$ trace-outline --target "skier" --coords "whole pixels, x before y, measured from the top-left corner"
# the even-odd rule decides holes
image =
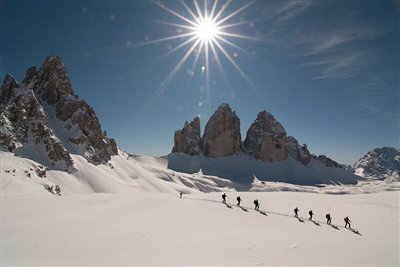
[[[225,193],[222,195],[223,203],[226,204],[226,199],[227,195]]]
[[[351,228],[350,222],[351,222],[349,218],[348,217],[347,215],[344,219],[344,220],[346,224],[345,223],[345,227],[346,229],[348,224],[349,228]]]
[[[331,223],[331,216],[328,212],[328,214],[326,214],[327,224],[330,225]]]
[[[259,202],[256,198],[256,200],[253,201],[255,202],[253,202],[255,206],[255,209],[256,211],[259,210]]]
[[[295,214],[295,218],[298,218],[298,212],[299,210],[297,206],[294,210]]]
[[[309,213],[310,217],[309,219],[311,222],[312,218],[313,214],[314,215],[312,210],[310,210]]]
[[[180,194],[180,200],[182,197],[183,193],[181,191]]]
[[[53,194],[54,194],[53,190],[54,186],[49,186],[48,189],[49,192]]]
[[[237,198],[237,203],[238,201],[237,206],[240,206],[241,199],[239,195]]]
[[[57,186],[56,184],[55,189],[55,193],[60,196],[61,194],[61,190],[58,184]]]

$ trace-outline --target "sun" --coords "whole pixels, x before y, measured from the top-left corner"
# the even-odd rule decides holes
[[[203,42],[215,42],[217,37],[218,38],[221,32],[219,27],[209,19],[205,20],[200,21],[194,29],[194,32],[199,40]]]
[[[189,75],[193,75],[196,69],[201,69],[201,73],[204,74],[206,91],[210,91],[210,69],[211,65],[217,67],[225,80],[227,81],[224,63],[228,61],[251,87],[254,87],[251,82],[243,71],[239,66],[237,60],[239,53],[250,54],[250,53],[235,43],[235,39],[258,41],[266,41],[259,38],[239,33],[234,28],[245,25],[252,25],[256,19],[245,20],[237,16],[255,2],[255,0],[251,0],[243,5],[231,11],[228,7],[232,4],[232,1],[206,0],[200,2],[204,4],[202,7],[197,0],[191,1],[180,1],[183,9],[178,11],[169,8],[166,3],[159,1],[154,1],[160,8],[173,15],[179,22],[158,21],[162,24],[171,26],[177,29],[178,34],[165,37],[145,42],[143,45],[170,41],[175,40],[179,40],[179,44],[169,50],[161,57],[166,57],[180,50],[185,50],[183,55],[166,78],[161,84],[159,91],[162,92],[167,85],[182,68],[192,55],[193,57],[193,63],[191,68],[186,71]],[[227,60],[222,61],[223,57]]]

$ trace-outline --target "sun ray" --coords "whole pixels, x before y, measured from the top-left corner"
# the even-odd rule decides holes
[[[212,18],[213,18],[213,16],[217,6],[218,0],[215,0],[213,4],[213,6],[210,13],[209,17]]]
[[[221,9],[219,11],[216,16],[212,19],[212,23],[215,23],[222,14],[224,11],[229,5],[229,4],[233,1],[229,0],[223,5],[222,5]]]
[[[195,26],[191,26],[175,23],[168,22],[162,21],[157,21],[157,23],[166,25],[171,26],[172,26],[185,29],[193,31],[195,28]]]
[[[198,15],[200,21],[204,21],[204,16],[202,14],[200,7],[199,8],[198,4],[196,0],[194,0],[194,4],[197,11]]]
[[[170,55],[178,50],[183,47],[193,42],[197,37],[195,36],[191,38],[180,44],[169,51],[161,56],[160,58],[163,58],[168,56],[169,55]]]
[[[216,23],[217,26],[223,23],[229,19],[235,16],[247,8],[251,5],[255,3],[255,1],[253,1],[255,0],[251,1],[246,4],[235,11],[231,13],[217,22]]]
[[[226,32],[225,31],[221,31],[219,34],[219,35],[224,36],[234,37],[234,38],[250,40],[254,41],[265,42],[266,40],[264,39],[250,36],[238,34]]]
[[[185,32],[176,35],[164,37],[157,40],[148,41],[142,44],[148,44],[179,39],[180,44],[163,54],[161,58],[166,57],[182,49],[186,50],[161,85],[158,91],[162,92],[170,82],[182,68],[188,60],[191,55],[195,59],[188,69],[189,79],[195,74],[195,70],[199,63],[200,59],[202,59],[201,71],[204,78],[204,86],[205,100],[210,102],[211,96],[211,85],[213,70],[213,66],[217,67],[226,83],[231,89],[224,64],[223,63],[231,64],[240,75],[252,88],[256,90],[249,78],[239,65],[235,51],[239,51],[249,56],[254,56],[239,45],[234,41],[239,39],[264,42],[264,39],[254,36],[250,36],[240,33],[232,31],[236,27],[243,25],[250,24],[259,20],[253,19],[233,21],[256,1],[253,0],[228,12],[228,10],[233,0],[221,1],[216,0],[211,3],[207,0],[202,1],[194,0],[188,5],[188,1],[180,0],[186,14],[174,10],[159,1],[155,2],[160,8],[182,21],[182,23],[160,21],[158,23],[178,28]],[[221,61],[224,57],[228,60]],[[225,31],[230,28],[231,31]],[[200,104],[204,100],[200,100]]]
[[[245,79],[247,83],[253,87],[254,87],[252,83],[248,78],[246,75],[237,64],[226,51],[217,41],[216,43],[215,43],[220,50],[231,63],[244,79]]]
[[[248,55],[252,55],[251,54],[250,52],[235,44],[224,38],[220,36],[217,36],[216,38],[227,44],[231,46]]]
[[[200,20],[199,19],[187,5],[183,0],[181,0],[181,2],[185,8],[191,15],[196,21],[198,23],[200,23]]]
[[[172,10],[168,8],[164,5],[161,3],[157,1],[158,2],[155,2],[156,5],[170,13],[183,20],[194,26],[196,26],[196,23],[195,23],[189,19]]]
[[[182,65],[186,62],[187,59],[196,47],[200,41],[201,40],[197,40],[185,54],[182,58],[177,64],[167,77],[162,83],[162,87],[165,87],[173,78],[180,69]]]

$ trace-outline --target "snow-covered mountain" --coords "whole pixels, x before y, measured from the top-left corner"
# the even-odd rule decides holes
[[[48,170],[45,177],[41,175],[39,164],[31,160],[14,156],[11,152],[0,151],[1,209],[2,213],[1,242],[2,266],[57,266],[158,266],[162,265],[181,266],[275,266],[279,265],[292,266],[399,266],[399,183],[387,183],[380,181],[365,181],[355,185],[300,186],[291,184],[262,181],[255,179],[246,185],[221,178],[200,173],[186,174],[167,169],[167,160],[163,158],[132,156],[122,151],[112,156],[108,164],[92,165],[82,155],[71,154],[76,170],[71,173],[55,170]],[[56,185],[60,186],[62,196],[55,196],[44,189]],[[353,230],[344,228],[344,216],[349,216],[352,221]],[[261,213],[253,209],[253,199],[259,199]],[[227,206],[221,203],[222,190],[228,195]],[[332,214],[332,225],[326,225],[325,213]],[[296,206],[300,208],[299,220],[293,217],[293,210]],[[236,196],[241,196],[243,210],[236,206]],[[308,220],[307,212],[312,208],[314,215],[313,221]],[[179,192],[183,192],[183,197],[179,200]],[[365,253],[372,253],[373,257],[367,257]]]
[[[378,180],[395,181],[400,181],[400,148],[385,147],[377,148],[369,152],[357,161],[353,166],[356,174],[363,177],[370,179]]]
[[[240,119],[227,103],[223,103],[217,110],[207,123],[203,137],[200,137],[200,123],[199,118],[195,118],[191,123],[186,122],[183,129],[175,132],[174,141],[174,146],[172,153],[168,155],[168,168],[181,172],[196,173],[201,170],[204,174],[224,177],[234,181],[247,183],[253,180],[254,176],[261,180],[286,182],[298,184],[343,183],[357,183],[358,177],[335,161],[323,155],[317,156],[310,154],[306,144],[300,145],[294,137],[288,136],[282,124],[275,119],[273,115],[265,111],[260,112],[254,122],[248,130],[244,142],[241,141],[240,128]]]
[[[34,66],[29,68],[21,85],[10,74],[6,76],[0,91],[0,146],[5,147],[16,155],[29,158],[38,162],[49,168],[72,171],[74,163],[71,154],[81,155],[93,164],[105,163],[110,160],[111,156],[118,153],[115,140],[108,138],[102,130],[98,119],[93,108],[74,94],[71,83],[60,57],[54,56],[48,56],[39,70]]]

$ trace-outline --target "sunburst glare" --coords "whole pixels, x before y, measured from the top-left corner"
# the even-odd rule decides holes
[[[177,11],[170,8],[165,4],[159,1],[153,2],[164,10],[180,20],[182,23],[175,23],[163,21],[160,23],[180,29],[179,34],[165,37],[147,42],[145,44],[176,40],[181,42],[176,46],[171,48],[164,56],[169,55],[184,48],[186,51],[169,74],[162,84],[163,88],[171,81],[192,54],[194,57],[194,62],[191,69],[187,73],[195,73],[194,69],[198,66],[200,56],[204,57],[200,66],[206,78],[206,87],[209,91],[210,77],[209,67],[211,59],[213,59],[226,81],[226,77],[222,63],[221,56],[226,58],[229,63],[234,67],[247,83],[251,84],[251,82],[235,60],[237,56],[238,51],[247,52],[233,41],[236,39],[243,39],[257,41],[263,41],[262,39],[229,31],[234,28],[241,25],[249,25],[253,22],[248,20],[244,21],[237,18],[237,15],[254,3],[256,1],[250,1],[229,13],[228,8],[233,1],[220,2],[216,1],[203,1],[202,6],[195,0],[191,4],[181,0],[182,10]],[[228,47],[233,48],[235,52],[230,53],[227,49]],[[183,15],[182,11],[186,11],[187,15]]]

